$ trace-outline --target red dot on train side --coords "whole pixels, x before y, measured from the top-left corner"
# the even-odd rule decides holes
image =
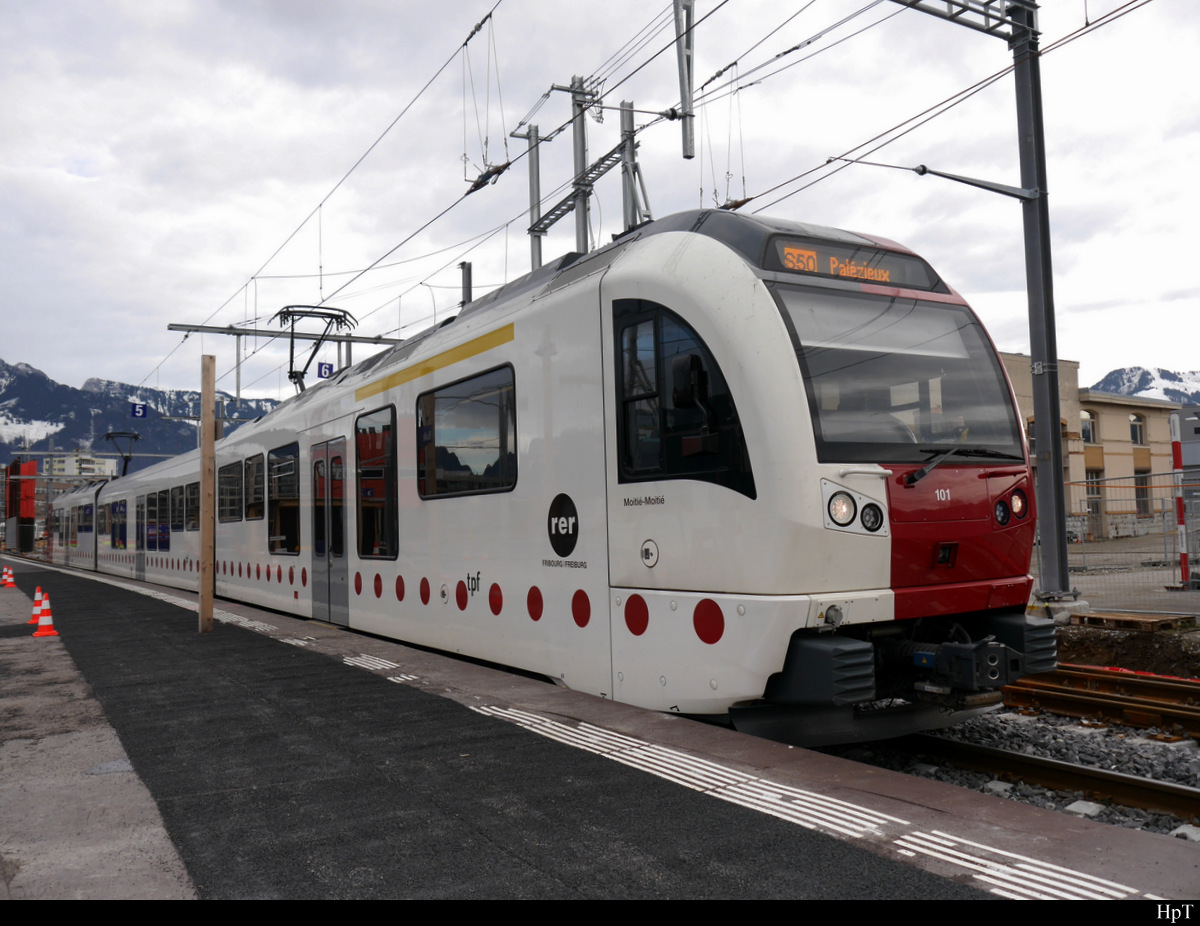
[[[534,622],[539,621],[543,612],[543,601],[541,592],[535,585],[529,589],[527,596],[527,607],[529,615]]]
[[[420,583],[420,597],[423,605],[428,605],[430,598],[430,585],[428,579],[423,577]]]
[[[498,616],[501,612],[503,605],[503,598],[501,589],[498,584],[494,583],[490,586],[489,593],[489,605],[493,614]]]
[[[268,564],[266,571],[266,577],[265,581],[270,584],[271,578],[271,569]]]
[[[276,580],[278,583],[282,583],[282,569],[281,565],[277,565],[276,570]],[[269,566],[268,569],[269,572]]]
[[[294,585],[295,578],[294,565],[289,567],[288,577],[289,585]]]
[[[302,587],[306,587],[307,583],[307,572],[306,567],[302,567],[301,574],[301,581]]]
[[[383,586],[381,574],[376,573],[374,577],[373,587],[375,596],[377,599],[381,597]]]
[[[262,575],[261,574],[261,564],[257,564],[255,567],[255,579],[261,579]]]
[[[355,594],[360,596],[362,589],[362,578],[361,573],[355,572],[354,584]]]
[[[693,617],[694,629],[700,639],[707,644],[715,644],[722,638],[725,627],[724,617],[720,606],[714,601],[710,599],[704,599],[695,606]]]
[[[242,576],[242,564],[240,561],[238,564],[238,577],[241,578]]]
[[[626,601],[624,611],[625,622],[630,632],[636,636],[642,635],[648,627],[648,607],[641,595],[633,594]]]
[[[405,593],[405,584],[402,576],[398,575],[395,581],[395,592],[397,601],[403,601]]]
[[[590,601],[585,591],[581,590],[577,590],[574,594],[572,600],[572,616],[576,624],[581,628],[586,627],[590,620]]]
[[[460,580],[457,584],[456,589],[456,602],[460,610],[465,610],[468,602],[468,593],[466,585],[464,581]]]

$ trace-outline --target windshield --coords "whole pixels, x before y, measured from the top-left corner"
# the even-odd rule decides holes
[[[925,462],[931,453],[958,448],[954,459],[983,459],[999,453],[1023,460],[1021,439],[1010,394],[995,355],[978,322],[966,307],[901,298],[781,286],[774,288],[797,339],[797,353],[807,388],[820,462]]]

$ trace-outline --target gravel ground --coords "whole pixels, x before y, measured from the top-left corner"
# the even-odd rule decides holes
[[[1151,633],[1065,626],[1058,629],[1059,662],[1088,665],[1113,666],[1165,675],[1192,678],[1200,678],[1200,631],[1171,631]]]
[[[1200,785],[1200,748],[1191,740],[1171,744],[1153,740],[1146,731],[1117,726],[1083,727],[1075,720],[1048,715],[1029,716],[1002,709],[939,733],[948,738],[1046,757],[1085,766],[1109,769],[1195,787]],[[882,741],[858,746],[833,748],[827,751],[865,763],[940,780],[1051,810],[1066,812],[1072,804],[1091,799],[1082,792],[1054,791],[1031,785],[1001,781],[988,774],[932,765],[920,756]],[[1173,815],[1109,805],[1090,818],[1101,822],[1152,832],[1200,839],[1200,829]]]

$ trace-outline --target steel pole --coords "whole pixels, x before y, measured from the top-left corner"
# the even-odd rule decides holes
[[[1047,188],[1047,178],[1039,58],[1035,9],[1013,8],[1009,11],[1016,23],[1010,43],[1014,58],[1021,181],[1021,186],[1037,194],[1022,203],[1029,312],[1037,471],[1036,493],[1040,536],[1038,598],[1055,599],[1074,597],[1070,591],[1065,526],[1065,501],[1061,417]]]

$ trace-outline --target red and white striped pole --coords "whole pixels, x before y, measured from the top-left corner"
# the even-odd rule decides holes
[[[1172,447],[1173,470],[1175,490],[1175,502],[1177,518],[1177,546],[1179,551],[1181,586],[1185,588],[1190,587],[1190,576],[1188,554],[1185,509],[1182,489],[1183,483],[1183,461],[1181,435],[1181,412],[1172,410],[1169,417]]]

